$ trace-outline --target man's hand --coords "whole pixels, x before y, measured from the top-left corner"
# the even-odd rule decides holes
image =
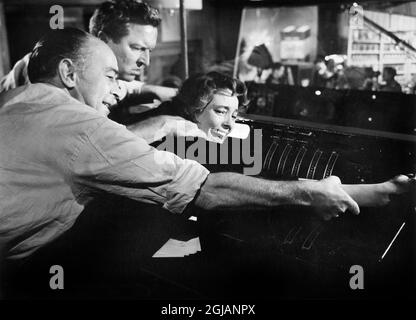
[[[384,206],[390,203],[391,199],[391,196],[398,195],[408,192],[416,185],[416,181],[413,175],[399,175],[391,179],[382,183],[374,184],[364,184],[342,185],[342,188],[358,203],[360,207],[375,207]]]
[[[390,197],[394,195],[399,195],[410,191],[412,187],[416,186],[416,180],[414,175],[401,175],[396,176],[393,178],[385,182],[380,184],[380,191],[381,205],[386,205],[391,201]]]
[[[343,189],[339,178],[334,176],[318,181],[313,180],[297,181],[276,181],[266,180],[234,173],[221,172],[209,174],[207,178],[195,200],[195,205],[206,210],[230,208],[247,208],[274,207],[282,205],[290,205],[307,206],[317,210],[320,217],[326,220],[328,220],[348,210],[357,215],[360,211],[358,205]]]
[[[348,210],[353,214],[358,215],[360,211],[358,204],[343,190],[340,179],[334,175],[325,179],[317,181],[304,181],[306,196],[308,198],[309,205],[317,209],[318,215],[325,220],[329,220],[334,217],[337,217]]]
[[[416,185],[416,179],[414,174],[405,175],[399,174],[401,175],[398,175],[386,182],[386,188],[390,193],[391,194],[401,194],[410,191],[411,187]]]

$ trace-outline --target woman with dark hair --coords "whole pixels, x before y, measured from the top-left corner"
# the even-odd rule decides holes
[[[147,113],[145,121],[151,121],[160,116],[169,115],[177,117],[170,117],[163,129],[155,128],[151,141],[164,138],[166,131],[178,137],[204,137],[212,146],[212,142],[222,143],[229,137],[239,137],[232,131],[236,129],[236,121],[238,113],[248,105],[247,88],[243,82],[217,72],[211,72],[206,74],[197,74],[185,80],[177,95],[171,101],[163,103],[160,107]],[[376,206],[383,205],[389,202],[389,196],[401,193],[408,188],[409,181],[415,181],[403,175],[399,175],[387,181],[377,184],[365,184],[343,185],[344,189],[362,206]],[[242,171],[242,165],[233,165],[229,163],[218,163],[214,166],[209,165],[209,154],[203,156],[187,153],[182,155],[178,153],[178,147],[173,150],[167,149],[182,157],[193,156],[195,160],[205,159],[206,161],[203,165],[208,167],[212,171]],[[142,125],[142,121],[128,128],[133,132]],[[228,159],[235,158],[233,148],[228,148]],[[186,139],[186,149],[195,142],[194,141]],[[211,150],[211,145],[202,150],[207,152]],[[176,144],[162,144],[166,147],[178,145]],[[153,145],[159,148],[161,144],[157,142]],[[187,125],[194,122],[194,127]],[[274,175],[273,179],[280,178]],[[240,152],[244,150],[236,149]]]
[[[272,64],[272,71],[266,81],[266,84],[287,85],[294,85],[294,82],[292,72],[290,67],[282,64],[278,62]]]
[[[236,79],[217,72],[211,72],[207,74],[199,74],[189,78],[184,83],[177,96],[171,101],[171,111],[180,116],[197,124],[199,129],[203,131],[207,136],[208,140],[222,143],[228,136],[234,127],[239,110],[246,107],[248,103],[247,94],[247,89],[244,83]]]
[[[165,115],[178,116],[174,118],[169,118],[172,123],[166,123],[167,126],[172,127],[176,126],[180,131],[181,127],[179,124],[183,119],[188,121],[183,123],[187,125],[187,132],[177,132],[177,135],[183,135],[187,136],[192,135],[203,137],[210,141],[221,143],[227,138],[235,127],[235,123],[238,113],[248,105],[247,93],[247,89],[244,83],[239,80],[217,72],[211,72],[206,74],[197,74],[185,80],[177,95],[171,101],[165,102],[158,108],[147,113],[145,121],[151,121],[159,116]],[[128,128],[133,132],[141,126],[141,122]],[[189,121],[196,124],[196,127],[189,126]]]

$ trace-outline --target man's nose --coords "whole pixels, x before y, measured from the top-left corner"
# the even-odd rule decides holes
[[[141,67],[142,65],[147,66],[149,66],[150,62],[150,50],[145,50],[141,55],[139,59],[138,59],[136,63],[138,67]]]
[[[118,81],[116,81],[112,86],[110,93],[114,96],[117,101],[119,101],[122,95],[122,90],[118,83]]]

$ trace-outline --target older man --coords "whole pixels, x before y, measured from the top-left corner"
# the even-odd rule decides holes
[[[118,90],[117,75],[119,71],[114,53],[104,42],[85,32],[75,29],[53,30],[37,43],[30,56],[28,71],[31,84],[0,94],[0,269],[4,260],[13,265],[18,265],[37,255],[40,250],[59,240],[68,233],[88,203],[99,194],[116,194],[142,202],[161,206],[171,212],[181,214],[191,204],[206,210],[225,208],[272,207],[287,204],[318,208],[318,214],[326,220],[350,210],[354,214],[360,213],[357,201],[365,203],[363,188],[350,197],[336,176],[317,181],[269,181],[231,173],[211,173],[195,161],[181,159],[169,152],[158,151],[122,126],[107,118],[113,93]],[[389,182],[385,195],[403,191],[409,182],[406,177],[401,176],[401,182]]]
[[[106,42],[113,51],[116,56],[120,71],[118,76],[120,89],[115,93],[119,101],[130,95],[135,95],[148,92],[154,93],[163,100],[171,99],[176,93],[176,89],[154,85],[147,84],[136,80],[142,72],[143,68],[149,66],[150,62],[150,54],[156,45],[158,32],[157,28],[161,21],[158,10],[151,7],[143,2],[135,0],[117,0],[103,2],[95,11],[90,20],[89,29],[90,33]],[[0,80],[0,92],[9,90],[22,85],[29,83],[27,68],[29,58],[28,54],[18,61],[10,72]],[[111,105],[115,105],[116,101],[114,100]]]
[[[28,71],[32,84],[0,94],[0,147],[1,198],[0,204],[1,234],[17,242],[8,248],[8,256],[18,258],[28,255],[69,228],[94,193],[103,191],[122,195],[150,203],[160,203],[168,210],[179,213],[194,199],[197,206],[207,209],[222,207],[239,207],[248,205],[273,206],[284,204],[294,204],[319,207],[330,217],[350,209],[354,214],[359,212],[357,204],[342,189],[338,179],[333,177],[320,181],[310,181],[272,182],[231,173],[211,174],[196,162],[181,159],[168,152],[157,151],[122,126],[108,119],[108,100],[117,88],[116,78],[118,71],[116,58],[108,46],[97,38],[75,28],[51,32],[37,44],[31,55]]]
[[[57,239],[73,226],[76,220],[90,200],[100,193],[113,193],[151,204],[159,204],[169,211],[180,214],[192,202],[198,207],[209,210],[217,208],[268,207],[289,204],[318,207],[322,217],[329,219],[348,210],[355,214],[359,213],[358,205],[342,188],[338,178],[332,177],[319,181],[292,181],[288,182],[268,181],[231,173],[219,173],[211,174],[202,166],[192,160],[183,160],[168,152],[158,151],[122,126],[107,118],[109,101],[117,85],[116,77],[118,73],[117,61],[112,51],[105,43],[85,32],[75,29],[50,31],[35,47],[31,54],[28,71],[31,84],[11,90],[0,95],[0,188],[0,257],[7,260],[21,260],[33,255],[41,248]]]

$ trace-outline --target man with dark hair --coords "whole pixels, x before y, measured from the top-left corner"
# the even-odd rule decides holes
[[[158,30],[157,29],[161,21],[158,10],[151,7],[145,3],[137,0],[115,0],[102,3],[95,11],[91,18],[89,27],[90,33],[107,43],[116,55],[117,60],[120,71],[119,78],[120,91],[117,94],[117,100],[122,100],[128,95],[135,95],[144,92],[150,92],[154,93],[163,100],[167,100],[173,97],[177,91],[176,89],[153,85],[149,85],[135,79],[140,76],[143,68],[149,65],[150,61],[150,53],[156,46]],[[8,90],[28,83],[27,70],[28,54],[23,59],[18,61],[14,67],[4,78],[0,80],[0,92]],[[112,104],[117,104],[115,99]]]
[[[145,85],[141,82],[134,80],[140,75],[142,68],[148,66],[150,62],[150,54],[156,45],[158,32],[157,28],[161,21],[158,10],[151,7],[145,3],[134,0],[120,0],[105,2],[96,9],[90,20],[89,29],[90,33],[107,43],[116,55],[119,68],[119,77],[122,81],[120,83],[122,91],[122,99],[125,95],[152,91],[160,96],[164,100],[172,97],[177,91],[173,89],[156,86]]]
[[[96,9],[90,20],[89,29],[90,33],[107,43],[116,56],[119,69],[118,80],[118,90],[114,91],[114,95],[109,103],[110,109],[126,98],[126,102],[134,101],[136,96],[143,94],[150,94],[156,96],[163,101],[168,100],[176,95],[178,89],[148,84],[137,80],[143,69],[150,64],[150,54],[156,45],[159,25],[161,21],[158,10],[151,7],[145,3],[138,0],[111,0],[103,3]],[[180,121],[185,129],[199,135],[203,134],[196,129],[194,124],[188,121],[181,120],[176,117],[166,115],[159,118],[157,122],[147,123],[135,128],[135,133],[145,138],[148,143],[153,142],[153,132],[158,129],[165,130],[165,133],[175,132],[174,124]],[[30,83],[27,73],[29,54],[22,58],[15,66],[0,82],[0,92]],[[137,108],[142,112],[149,110],[158,106],[160,102],[156,99],[155,103],[150,103],[143,107]]]
[[[94,38],[85,32],[77,29],[70,29],[65,30],[65,29],[60,32],[52,32],[48,34],[48,36],[40,40],[35,46],[29,56],[30,60],[30,64],[28,64],[28,76],[31,82],[32,83],[45,82],[46,80],[54,77],[56,73],[56,67],[59,63],[62,57],[69,59],[75,63],[78,68],[82,68],[88,55],[88,51],[82,50],[85,42]]]
[[[357,203],[343,190],[338,177],[330,177],[320,181],[269,181],[226,172],[210,174],[203,166],[192,160],[182,160],[171,153],[156,150],[122,126],[106,118],[108,99],[117,88],[116,76],[118,72],[116,59],[111,49],[102,41],[82,31],[70,29],[52,31],[36,45],[30,57],[29,76],[34,83],[5,92],[0,95],[0,231],[0,257],[15,260],[27,258],[62,235],[72,227],[84,208],[97,194],[105,192],[121,195],[143,202],[162,205],[167,210],[180,214],[192,202],[198,207],[208,210],[217,208],[270,207],[286,204],[317,207],[322,218],[329,219],[348,210],[358,215],[359,209]]]
[[[90,33],[98,37],[100,33],[104,33],[112,39],[113,41],[118,42],[125,36],[129,35],[129,24],[150,25],[157,28],[161,22],[158,11],[145,3],[140,1],[120,0],[116,2],[105,2],[96,9],[90,20],[89,29]]]

